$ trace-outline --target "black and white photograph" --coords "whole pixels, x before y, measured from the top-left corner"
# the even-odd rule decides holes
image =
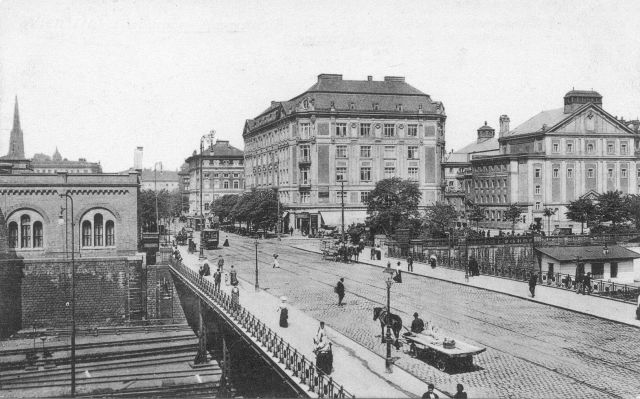
[[[327,1],[271,0],[0,0],[0,398],[426,398],[453,399],[640,398],[640,2],[631,0]]]

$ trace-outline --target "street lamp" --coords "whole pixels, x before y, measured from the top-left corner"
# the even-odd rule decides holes
[[[385,280],[387,291],[387,311],[385,323],[386,325],[386,352],[385,365],[387,373],[392,373],[391,340],[392,342],[391,329],[391,321],[390,314],[391,316],[390,301],[390,289],[394,282],[393,278],[394,272],[390,267],[386,267],[383,271],[383,275]]]
[[[257,238],[254,243],[255,247],[255,291],[258,291],[259,289],[258,270],[258,245],[259,243]]]
[[[72,196],[66,192],[59,195],[65,198],[65,205],[68,198],[71,202],[71,249],[72,247],[71,256],[72,263],[71,282],[71,316],[72,320],[71,333],[71,396],[75,396],[76,388],[76,365],[75,352],[76,346],[75,342],[76,338],[75,317],[75,254],[74,248],[75,244],[75,237],[74,233],[75,229],[74,214],[74,205]],[[66,218],[64,218],[61,211],[58,221],[60,225],[66,224]],[[65,238],[66,242],[68,239],[66,236]]]
[[[162,174],[162,163],[163,162],[159,161],[154,163],[154,185],[155,201],[155,205],[156,227],[156,231],[160,234],[159,227],[158,204],[158,200],[157,181],[157,165],[160,165],[160,171]]]
[[[200,142],[200,218],[201,222],[200,229],[200,246],[199,259],[205,259],[204,251],[203,246],[204,242],[204,222],[205,222],[203,210],[203,182],[204,178],[203,171],[203,163],[204,143],[207,139],[211,144],[211,148],[210,152],[212,152],[213,142],[216,133],[215,130],[211,130],[209,133],[202,136]]]

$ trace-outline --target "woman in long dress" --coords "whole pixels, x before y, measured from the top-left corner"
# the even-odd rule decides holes
[[[286,303],[287,298],[283,296],[283,297],[280,298],[281,302],[278,307],[278,311],[280,312],[279,322],[279,326],[285,328],[289,327],[288,326],[288,309]]]

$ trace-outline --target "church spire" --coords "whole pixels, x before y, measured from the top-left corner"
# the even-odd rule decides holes
[[[15,99],[13,127],[11,131],[10,136],[9,150],[6,158],[19,159],[25,159],[24,150],[23,132],[22,132],[20,124],[18,104],[17,94]]]

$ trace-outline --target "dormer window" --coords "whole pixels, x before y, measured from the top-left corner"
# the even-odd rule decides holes
[[[355,110],[355,104],[354,102],[350,102],[349,106],[350,110]]]
[[[308,109],[309,107],[309,103],[308,99],[305,99],[303,102],[303,107],[304,109]]]
[[[378,111],[379,109],[379,104],[377,103],[373,103],[373,109],[374,111]]]
[[[403,107],[402,104],[396,104],[396,111],[402,112],[403,111]]]

